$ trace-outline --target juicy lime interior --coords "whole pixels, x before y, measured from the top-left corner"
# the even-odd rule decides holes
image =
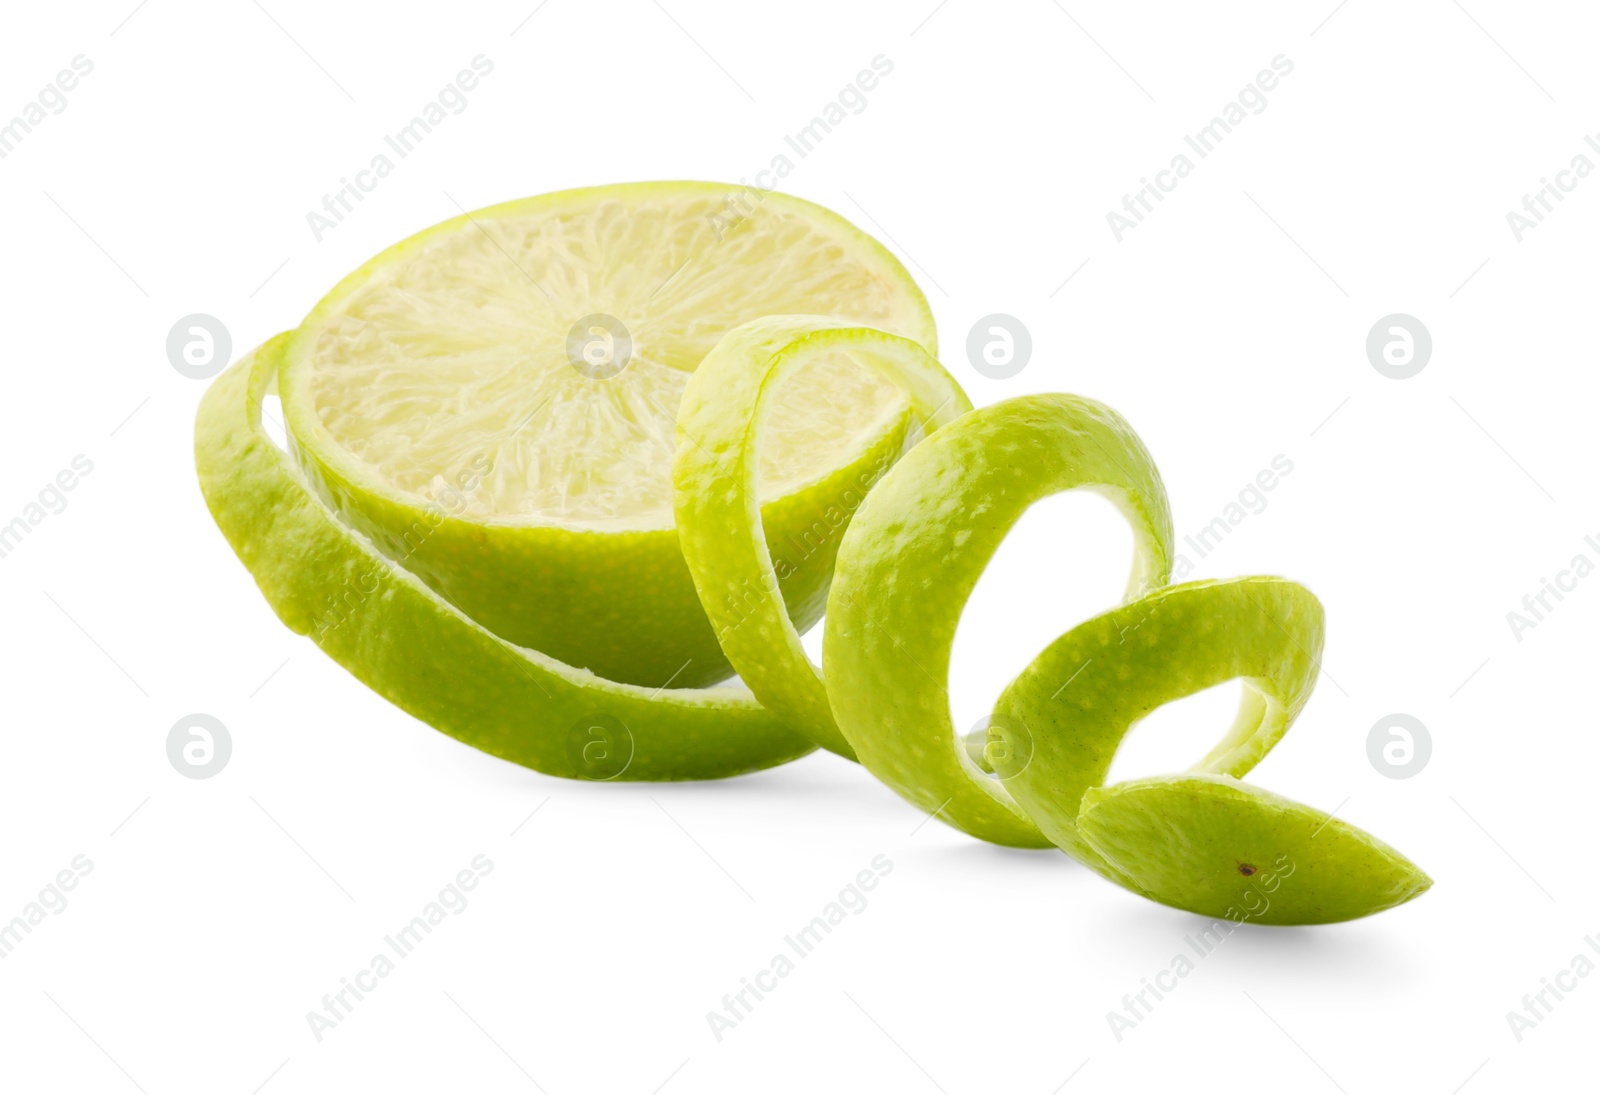
[[[740,214],[728,208],[725,188],[667,184],[578,193],[567,201],[512,203],[427,232],[370,264],[363,279],[314,313],[300,375],[319,425],[370,476],[402,492],[432,498],[447,487],[461,489],[468,514],[478,520],[601,528],[669,527],[672,522],[671,468],[677,406],[689,374],[728,328],[767,314],[802,313],[845,317],[929,343],[932,322],[905,273],[871,242],[817,207],[773,195]],[[903,394],[840,354],[818,360],[790,379],[768,421],[760,484],[763,498],[781,496],[846,464],[897,422],[907,405]],[[603,379],[582,372],[569,353],[569,334],[582,318],[615,316],[631,339],[631,358],[619,374]]]

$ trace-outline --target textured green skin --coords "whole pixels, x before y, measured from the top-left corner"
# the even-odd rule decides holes
[[[1312,692],[1323,642],[1323,610],[1308,590],[1279,578],[1247,578],[1150,589],[1168,576],[1172,533],[1163,487],[1148,454],[1120,417],[1098,403],[1069,396],[1031,396],[970,412],[958,386],[919,346],[886,334],[818,317],[778,317],[737,329],[714,353],[701,391],[685,399],[674,476],[686,555],[733,657],[787,716],[846,756],[851,752],[904,796],[975,836],[1021,847],[1056,845],[1117,883],[1158,903],[1243,923],[1312,925],[1358,918],[1407,902],[1432,886],[1424,872],[1373,835],[1240,781],[1286,731]],[[783,763],[814,747],[741,689],[658,691],[604,680],[492,635],[339,521],[260,425],[260,410],[290,336],[282,334],[226,371],[206,394],[196,422],[196,459],[203,491],[218,524],[280,617],[390,701],[467,744],[555,776],[639,780],[717,778]],[[907,387],[932,433],[872,490],[843,535],[829,607],[824,676],[805,659],[782,598],[769,580],[735,612],[714,607],[773,570],[753,485],[766,397],[807,354],[843,347]],[[945,684],[955,625],[977,578],[1012,523],[1037,498],[1078,486],[1105,492],[1132,520],[1137,545],[1128,603],[1076,627],[1048,646],[998,699],[987,750],[991,779],[951,727]],[[1130,727],[1163,704],[1236,677],[1248,685],[1234,727],[1191,772],[1098,787]],[[623,724],[630,761],[621,772],[573,747],[572,735],[602,719]]]
[[[533,525],[488,527],[474,520],[447,516],[434,528],[424,508],[372,492],[370,485],[355,485],[302,446],[295,445],[296,462],[313,485],[344,521],[473,619],[504,638],[590,670],[600,677],[641,685],[692,688],[710,685],[734,673],[700,604],[675,528],[628,531],[592,531]],[[875,469],[893,461],[901,449],[909,420],[902,418],[877,437],[865,451],[818,482],[763,506],[769,551],[798,558],[788,544],[804,537],[820,516]],[[789,615],[803,631],[822,616],[840,537],[832,534],[785,576],[780,588]]]
[[[825,748],[854,760],[855,754],[834,721],[820,671],[809,661],[777,585],[785,575],[775,572],[757,493],[760,450],[765,421],[784,380],[817,355],[842,350],[911,396],[912,413],[930,434],[972,408],[960,386],[920,344],[881,331],[819,316],[779,316],[749,322],[727,333],[691,377],[678,411],[678,442],[673,468],[676,526],[703,606],[729,660],[758,699]],[[842,532],[873,484],[864,474],[843,504],[826,514],[834,527],[827,544],[836,553]]]
[[[1033,502],[1064,490],[1087,487],[1108,496],[1128,517],[1135,533],[1135,560],[1127,592],[1131,598],[1167,581],[1172,558],[1172,527],[1165,491],[1148,451],[1125,421],[1105,405],[1069,394],[1019,397],[967,413],[911,450],[880,482],[860,509],[841,543],[826,618],[824,672],[833,715],[863,765],[909,801],[979,838],[1020,847],[1049,847],[1050,841],[997,781],[988,777],[971,760],[952,727],[947,689],[949,658],[957,623],[973,587],[1007,531]]]
[[[1243,678],[1247,686],[1233,727],[1193,771],[1243,776],[1277,743],[1307,702],[1316,680],[1324,635],[1324,615],[1319,601],[1301,585],[1281,579],[1256,577],[1171,585],[1081,624],[1054,641],[1003,691],[994,709],[993,722],[1020,737],[1029,760],[1019,773],[1003,780],[1006,789],[1057,847],[1116,881],[1128,881],[1085,842],[1077,829],[1083,793],[1103,783],[1119,745],[1132,727],[1162,705],[1232,679]]]
[[[667,780],[721,778],[785,763],[815,748],[740,688],[659,691],[610,682],[499,638],[447,603],[409,572],[394,566],[363,537],[344,526],[310,488],[290,458],[267,437],[260,425],[260,401],[268,392],[289,335],[280,335],[229,368],[209,388],[197,414],[195,445],[201,487],[216,522],[280,618],[294,631],[313,636],[323,650],[371,688],[417,718],[478,749],[545,773],[562,777]],[[597,715],[620,720],[631,738],[632,760],[621,774],[574,759],[569,735]],[[334,603],[340,605],[334,626],[327,626]]]
[[[600,532],[569,529],[535,520],[486,522],[450,517],[423,539],[414,530],[430,527],[426,500],[378,482],[321,427],[300,365],[320,326],[349,297],[406,254],[424,247],[435,237],[545,210],[646,197],[737,193],[740,188],[705,182],[650,182],[570,190],[509,202],[443,222],[388,248],[342,281],[312,310],[292,339],[279,370],[287,432],[296,440],[296,457],[310,481],[342,518],[494,634],[612,680],[649,686],[700,687],[724,679],[733,672],[704,614],[674,528]],[[762,506],[774,551],[791,536],[798,537],[865,472],[898,453],[908,421],[901,417],[856,453],[844,453],[820,481]],[[762,206],[791,209],[832,230],[857,258],[875,260],[882,280],[896,285],[910,319],[900,333],[935,351],[935,320],[919,288],[898,260],[878,242],[829,210],[789,195],[767,193]],[[834,537],[781,581],[783,594],[798,628],[809,629],[823,611],[839,537]]]
[[[1431,879],[1405,857],[1370,834],[1318,811],[1222,775],[1196,775],[1127,782],[1087,792],[1079,825],[1088,843],[1135,881],[1130,888],[1155,901],[1199,914],[1261,924],[1316,924],[1338,922],[1370,915],[1411,900],[1431,887]]]

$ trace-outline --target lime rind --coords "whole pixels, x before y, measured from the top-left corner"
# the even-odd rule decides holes
[[[1324,924],[1357,919],[1404,904],[1428,890],[1433,881],[1405,856],[1365,831],[1324,813],[1221,774],[1193,774],[1131,781],[1087,791],[1078,823],[1083,840],[1113,869],[1127,887],[1152,900],[1201,915],[1266,925]]]
[[[588,779],[663,780],[721,778],[785,763],[815,748],[741,688],[661,691],[614,683],[502,640],[456,609],[338,520],[261,427],[261,402],[268,394],[288,336],[281,334],[223,372],[206,392],[196,420],[196,461],[203,493],[217,523],[281,620],[298,633],[310,635],[327,654],[386,699],[445,733],[493,755],[551,775]],[[611,753],[594,750],[588,727],[620,724],[623,739]],[[613,761],[619,749],[627,754],[623,770]]]
[[[280,335],[222,373],[203,399],[195,427],[201,489],[219,526],[281,619],[386,698],[449,735],[499,757],[562,778],[649,780],[720,778],[784,763],[821,746],[860,762],[905,798],[955,827],[989,841],[1023,847],[1057,847],[1119,885],[1161,904],[1240,923],[1317,925],[1368,916],[1414,899],[1433,883],[1412,861],[1360,828],[1239,780],[1274,747],[1307,703],[1319,671],[1324,625],[1321,603],[1297,583],[1259,576],[1168,586],[1173,530],[1161,476],[1135,432],[1109,407],[1072,395],[1025,396],[975,411],[928,345],[851,320],[804,315],[766,317],[730,329],[686,380],[676,418],[671,488],[676,529],[641,529],[638,536],[668,535],[713,648],[750,688],[665,689],[611,681],[504,638],[436,590],[447,584],[386,520],[442,546],[456,537],[516,536],[535,592],[560,587],[536,560],[559,555],[574,530],[530,522],[449,518],[409,496],[355,485],[317,443],[302,387],[284,400],[301,467],[261,429],[261,400],[283,379],[304,333]],[[967,597],[1004,536],[1033,501],[1073,488],[1104,494],[1129,518],[1136,546],[1124,603],[1062,634],[1003,691],[983,732],[959,737],[951,722],[947,689],[951,644]],[[809,366],[843,363],[899,388],[909,412],[882,415],[866,467],[827,467],[806,481],[812,492],[761,503],[764,444],[784,383]],[[1128,731],[1161,705],[1235,678],[1245,686],[1234,724],[1189,772],[1102,785]],[[838,493],[793,557],[777,554],[767,527],[776,511],[796,519],[817,502],[819,483]],[[624,551],[606,564],[621,582],[659,585],[659,546],[607,534]],[[808,661],[798,635],[827,601],[823,668]],[[572,542],[573,565],[593,565],[595,541]],[[896,464],[909,420],[917,419],[920,441]]]
[[[1278,742],[1308,700],[1316,679],[1324,636],[1324,612],[1314,595],[1298,584],[1281,579],[1256,577],[1170,585],[1080,624],[1053,642],[1000,694],[992,717],[1003,724],[1023,728],[1031,741],[1031,758],[1024,769],[1004,780],[1004,786],[1058,848],[1109,876],[1108,864],[1083,840],[1076,825],[1084,792],[1103,783],[1124,737],[1139,722],[1162,705],[1236,678],[1246,682],[1238,715],[1223,739],[1195,766],[1196,770],[1242,777]]]
[[[1041,498],[1072,489],[1091,489],[1109,498],[1129,519],[1136,540],[1127,596],[1136,597],[1167,581],[1172,557],[1172,525],[1165,491],[1151,456],[1126,421],[1104,404],[1071,395],[1023,396],[973,411],[928,437],[887,473],[857,513],[841,545],[826,615],[824,674],[834,717],[863,765],[908,800],[961,830],[1000,844],[1046,848],[1052,842],[1006,788],[976,765],[953,728],[947,689],[951,645],[965,602],[1001,540],[1028,507]]]
[[[729,331],[691,376],[679,408],[677,449],[674,461],[675,514],[680,542],[704,609],[721,646],[742,680],[766,706],[787,713],[791,723],[825,748],[853,759],[855,754],[834,720],[820,670],[808,660],[778,584],[787,575],[775,569],[760,510],[758,471],[766,422],[786,380],[823,355],[842,355],[904,389],[924,433],[933,433],[972,409],[965,392],[921,344],[882,331],[820,316],[782,316],[753,321]],[[854,511],[867,498],[876,478],[864,477],[823,515],[828,524],[821,536],[836,549]],[[885,459],[875,471],[880,475],[892,462]]]

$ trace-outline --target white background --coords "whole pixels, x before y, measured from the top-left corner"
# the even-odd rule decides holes
[[[1587,979],[1519,1042],[1505,1018],[1600,933],[1593,850],[1594,660],[1600,577],[1586,580],[1519,642],[1505,616],[1600,534],[1593,484],[1595,246],[1600,179],[1589,178],[1519,243],[1505,218],[1600,128],[1591,10],[1506,3],[1139,5],[1040,0],[753,5],[694,0],[453,4],[128,1],[11,7],[0,40],[0,119],[19,109],[79,53],[95,70],[0,166],[0,286],[6,359],[0,524],[81,453],[94,470],[1,566],[6,711],[0,785],[0,920],[15,915],[78,853],[94,863],[69,900],[0,964],[0,1084],[25,1091],[938,1091],[1522,1091],[1541,1084],[1591,1085],[1600,978]],[[1429,870],[1437,885],[1411,906],[1345,926],[1240,931],[1118,1042],[1105,1016],[1178,954],[1200,921],[1123,893],[1057,854],[991,848],[923,817],[860,769],[827,755],[715,785],[590,785],[553,780],[472,751],[395,710],[278,623],[208,517],[192,474],[191,421],[205,383],[177,375],[163,346],[178,317],[209,312],[228,325],[236,354],[294,324],[334,281],[386,245],[466,208],[572,186],[647,178],[750,178],[878,53],[894,72],[784,183],[884,238],[923,284],[939,320],[944,360],[980,404],[1032,391],[1070,390],[1111,402],[1137,426],[1165,473],[1180,537],[1198,531],[1279,453],[1295,470],[1192,576],[1280,573],[1310,585],[1330,614],[1325,676],[1304,716],[1251,780],[1373,830]],[[954,715],[967,726],[1045,641],[1116,599],[1130,538],[1107,505],[1067,496],[1029,512],[978,589],[955,650]],[[448,122],[319,244],[305,217],[478,53],[496,67]],[[719,1043],[707,1015],[879,853],[895,864],[870,901]],[[479,852],[495,864],[471,900],[318,1044],[305,1019]],[[1119,244],[1105,217],[1280,53],[1294,73]],[[1173,770],[1201,756],[1228,722],[1233,686],[1160,711],[1119,756],[1118,776]],[[963,353],[973,321],[1001,311],[1028,325],[1035,354],[1013,380],[984,380]],[[1414,380],[1386,380],[1366,360],[1368,329],[1397,311],[1426,323],[1435,353]],[[235,753],[216,778],[183,779],[166,759],[167,730],[192,711],[223,720]],[[1434,754],[1419,776],[1389,779],[1368,760],[1368,730],[1395,711],[1424,721]]]

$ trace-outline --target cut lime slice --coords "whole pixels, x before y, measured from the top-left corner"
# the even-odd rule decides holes
[[[268,393],[289,335],[281,335],[219,375],[200,404],[194,447],[202,491],[217,523],[279,617],[294,631],[311,635],[324,651],[379,694],[436,728],[486,752],[549,774],[574,778],[644,780],[719,778],[787,762],[814,748],[740,688],[662,691],[609,682],[530,650],[521,649],[479,626],[340,522],[261,427],[261,401]]]
[[[774,193],[755,201],[736,187],[688,182],[626,185],[563,192],[493,207],[438,225],[384,252],[339,285],[313,311],[291,340],[279,378],[288,430],[310,480],[347,522],[494,633],[614,680],[675,688],[710,683],[730,673],[676,544],[670,472],[678,404],[692,371],[730,327],[772,313],[813,313],[873,325],[933,348],[935,330],[926,302],[902,266],[874,240],[819,206]],[[768,541],[803,540],[852,483],[893,461],[903,441],[908,403],[898,389],[839,356],[822,356],[793,378],[773,407],[759,473]],[[786,574],[781,589],[797,627],[809,627],[822,610],[839,535],[836,530]]]

